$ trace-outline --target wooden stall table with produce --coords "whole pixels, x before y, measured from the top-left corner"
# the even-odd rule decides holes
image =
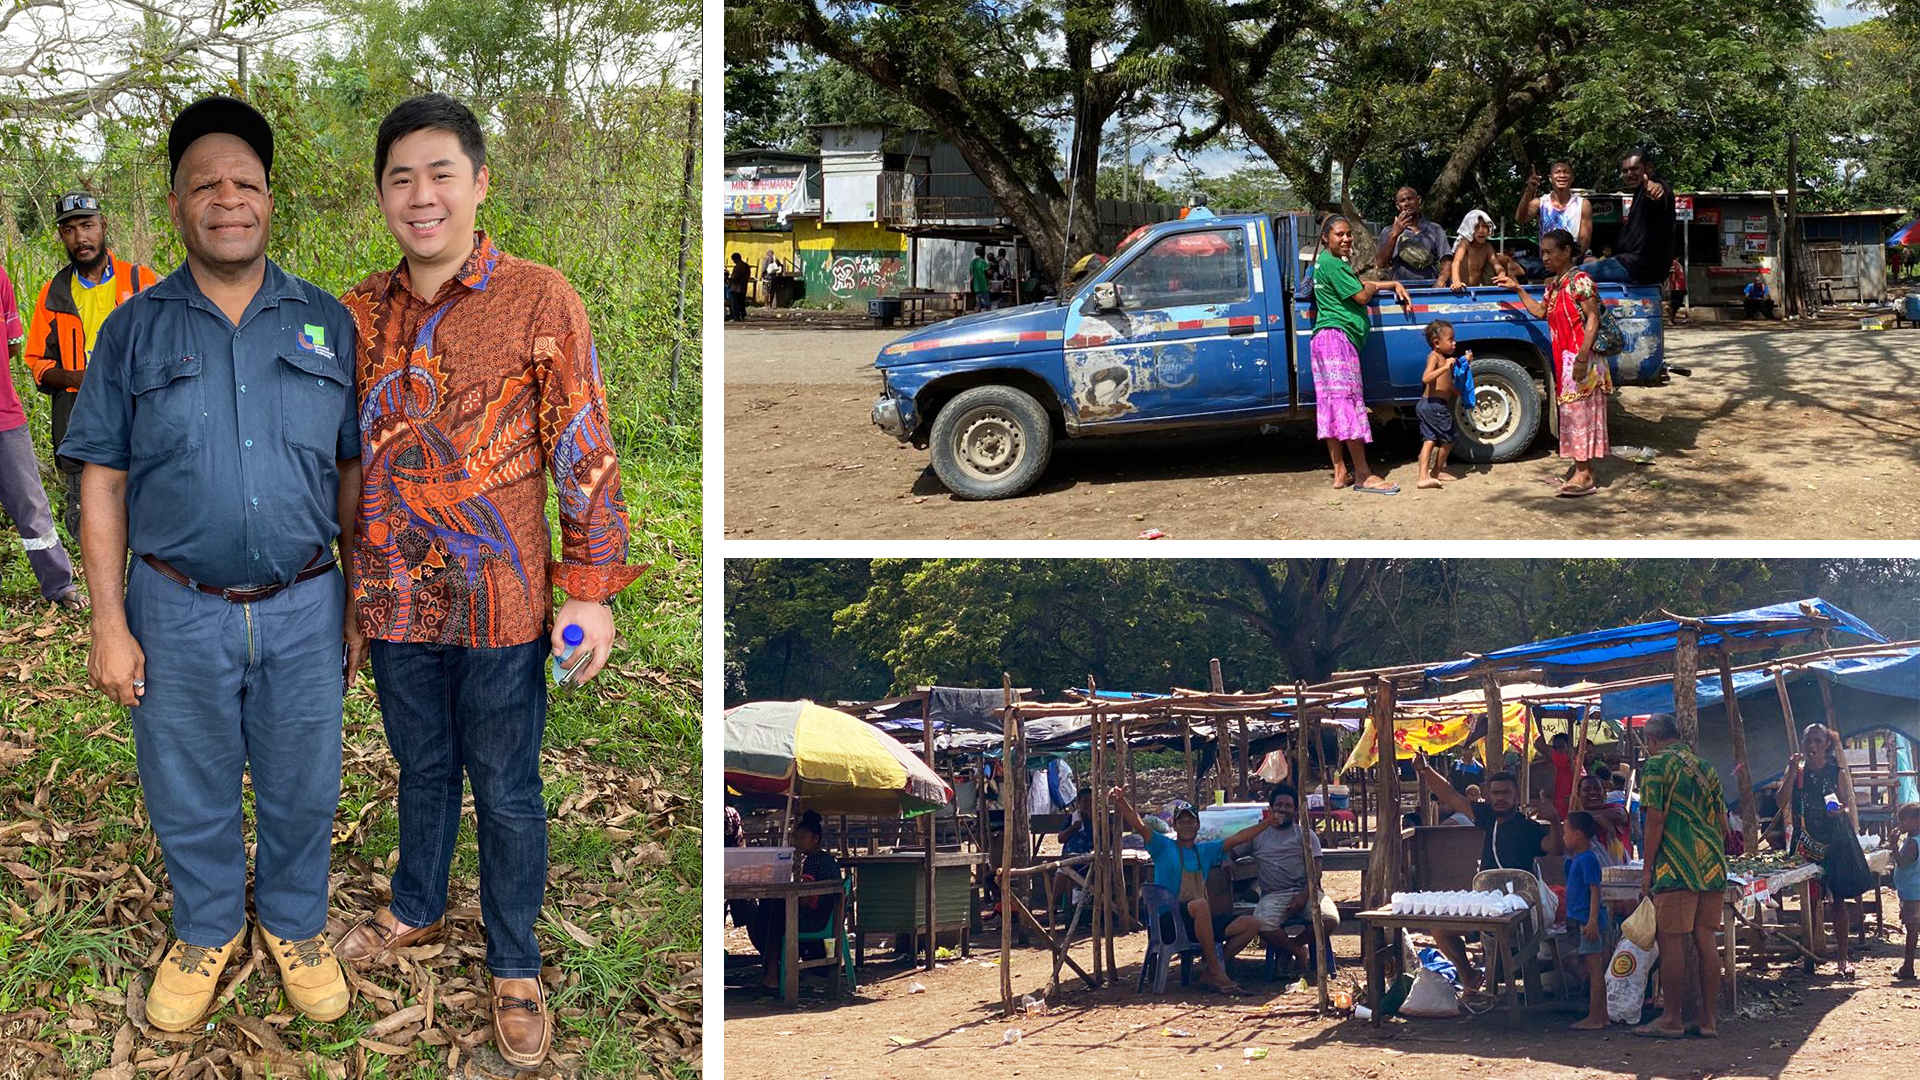
[[[802,898],[836,896],[843,891],[843,883],[836,881],[747,882],[731,881],[724,885],[725,900],[771,899],[783,901],[785,932],[783,938],[784,962],[782,966],[781,992],[784,1003],[791,1008],[797,1004],[800,974],[803,968],[830,967],[829,995],[837,1000],[843,984],[838,969],[844,959],[835,954],[823,959],[802,962],[799,958],[799,903]],[[835,938],[847,915],[843,905],[839,905],[831,925]]]
[[[1405,929],[1429,933],[1450,932],[1463,935],[1479,933],[1488,944],[1488,989],[1501,988],[1509,1016],[1519,1015],[1519,984],[1524,978],[1529,1005],[1541,1002],[1542,996],[1535,958],[1543,935],[1531,928],[1535,914],[1530,908],[1494,916],[1467,916],[1404,914],[1381,908],[1360,912],[1357,916],[1363,926],[1362,949],[1367,976],[1368,1003],[1372,1012],[1371,1023],[1378,1025],[1383,1019],[1380,1004],[1386,988],[1385,971],[1396,946],[1396,930]]]
[[[854,875],[857,904],[851,928],[855,944],[855,965],[864,964],[865,935],[883,933],[909,936],[916,954],[926,927],[926,851],[903,849],[884,853],[846,856],[840,861],[843,868]],[[935,857],[937,931],[958,931],[963,955],[970,956],[970,932],[977,903],[974,869],[988,860],[984,854],[968,852],[936,852]]]

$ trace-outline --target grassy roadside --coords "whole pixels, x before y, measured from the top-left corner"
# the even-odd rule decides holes
[[[151,968],[169,939],[170,890],[141,801],[127,716],[86,687],[86,623],[40,602],[16,531],[0,527],[0,909],[0,1080],[18,1076],[228,1076],[417,1077],[512,1075],[490,1051],[471,804],[454,864],[449,935],[391,967],[362,973],[350,1013],[332,1024],[315,1024],[287,1008],[271,959],[241,951],[222,977],[227,998],[203,1033],[180,1039],[145,1029],[139,1002]],[[607,371],[635,536],[632,560],[655,568],[614,603],[619,640],[613,661],[592,686],[554,695],[541,764],[551,825],[550,885],[539,933],[558,1027],[546,1076],[697,1075],[700,1037],[699,668],[700,646],[700,464],[698,423],[675,427],[667,417],[697,415],[697,389],[669,404],[664,387]],[[335,822],[331,914],[336,932],[384,902],[398,834],[393,797],[397,773],[388,754],[370,681],[364,677],[346,703],[343,790]],[[38,440],[44,444],[44,401],[15,372]],[[697,360],[682,380],[698,387]]]

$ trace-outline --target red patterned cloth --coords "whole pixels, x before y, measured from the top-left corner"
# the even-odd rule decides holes
[[[1579,462],[1605,457],[1610,449],[1607,430],[1607,396],[1612,390],[1610,367],[1605,356],[1591,356],[1586,382],[1575,382],[1574,363],[1585,343],[1585,323],[1580,301],[1599,298],[1591,277],[1577,269],[1548,284],[1545,296],[1554,360],[1559,413],[1559,455]]]
[[[596,354],[582,301],[558,271],[500,252],[484,233],[476,233],[475,251],[429,303],[413,293],[406,264],[370,276],[341,298],[358,325],[357,369],[364,482],[350,581],[360,627],[372,639],[496,648],[522,644],[547,635],[553,586],[575,599],[602,602],[636,579],[646,567],[626,565],[629,527]],[[547,475],[553,476],[560,511],[561,558],[552,562],[546,513]]]

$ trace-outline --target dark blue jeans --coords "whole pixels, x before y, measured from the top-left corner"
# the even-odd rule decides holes
[[[543,903],[548,861],[548,830],[538,763],[547,707],[545,676],[550,647],[545,639],[497,649],[372,641],[371,660],[386,733],[398,767],[399,860],[392,882],[392,913],[407,926],[425,926],[441,918],[447,905],[449,875],[461,812],[463,772],[471,782],[477,814],[481,911],[485,930],[489,971],[498,978],[537,978],[542,964],[534,930]]]
[[[162,850],[174,895],[173,924],[179,941],[217,949],[245,927],[247,860],[242,813],[242,770],[251,775],[255,799],[254,909],[262,927],[280,938],[302,941],[325,930],[330,846],[341,775],[342,621],[345,588],[338,572],[294,585],[263,601],[236,604],[180,586],[136,558],[129,573],[125,601],[129,629],[145,654],[146,694],[130,712],[143,797]]]

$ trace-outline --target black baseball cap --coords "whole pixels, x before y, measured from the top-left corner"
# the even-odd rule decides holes
[[[217,95],[200,99],[179,113],[170,128],[168,139],[170,166],[169,178],[171,184],[185,151],[201,137],[212,134],[229,134],[239,137],[251,147],[260,159],[266,172],[270,175],[273,157],[273,138],[270,126],[262,114],[244,101],[228,96]]]
[[[56,225],[72,218],[98,215],[103,212],[97,196],[86,192],[67,192],[58,197],[55,206],[56,213],[55,221]]]

